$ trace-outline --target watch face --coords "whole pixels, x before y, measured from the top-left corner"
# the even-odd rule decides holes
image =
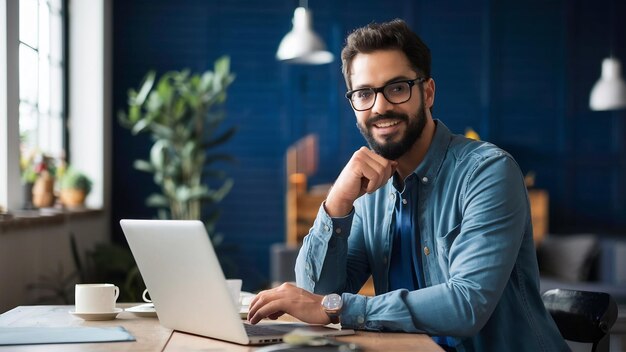
[[[322,304],[326,310],[328,310],[333,311],[341,309],[342,305],[342,299],[340,295],[336,294],[333,293],[325,296],[322,302]]]

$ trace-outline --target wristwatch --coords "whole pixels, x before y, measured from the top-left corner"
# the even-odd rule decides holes
[[[335,293],[325,295],[321,303],[321,304],[325,312],[329,317],[331,321],[331,323],[336,324],[340,322],[339,318],[343,304],[341,296]]]

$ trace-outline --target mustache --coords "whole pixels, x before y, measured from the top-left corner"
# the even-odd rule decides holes
[[[369,129],[370,128],[375,124],[381,121],[381,120],[390,119],[395,119],[406,122],[409,120],[408,115],[396,112],[390,111],[383,114],[378,114],[366,121],[366,125]]]

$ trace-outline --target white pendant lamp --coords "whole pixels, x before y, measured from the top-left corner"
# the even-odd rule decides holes
[[[326,46],[322,40],[312,29],[312,16],[310,10],[305,7],[299,7],[295,9],[293,20],[293,28],[281,41],[276,55],[277,59],[287,63],[317,65],[324,64],[332,62],[334,58],[333,54],[326,50]]]
[[[591,92],[589,105],[591,110],[598,111],[613,110],[626,108],[626,84],[621,75],[621,64],[618,59],[611,57],[603,59],[601,78],[595,84]]]

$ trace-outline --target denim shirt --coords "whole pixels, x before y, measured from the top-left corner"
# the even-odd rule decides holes
[[[352,212],[343,218],[330,218],[321,205],[313,226],[304,240],[297,259],[295,271],[298,286],[318,294],[341,293],[344,305],[340,316],[342,327],[376,331],[400,331],[450,336],[458,351],[564,351],[568,349],[549,313],[545,310],[539,292],[539,275],[533,239],[528,198],[519,166],[509,154],[489,143],[471,140],[452,134],[442,122],[436,120],[436,131],[426,156],[415,171],[419,178],[418,210],[421,258],[426,287],[412,291],[404,289],[389,291],[388,275],[392,241],[392,223],[396,195],[392,180],[372,194],[367,194],[357,199]],[[356,294],[371,274],[377,296],[371,297]]]

